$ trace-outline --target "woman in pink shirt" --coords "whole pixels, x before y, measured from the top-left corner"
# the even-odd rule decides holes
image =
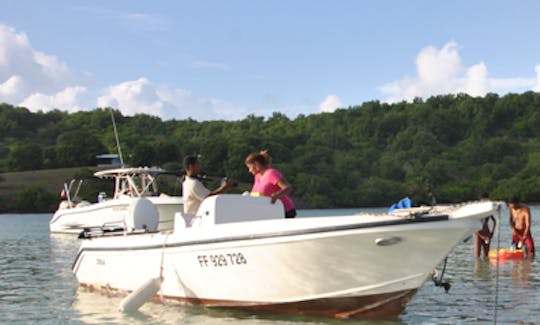
[[[245,163],[250,173],[254,175],[254,182],[252,190],[252,193],[258,193],[262,195],[271,197],[271,202],[275,203],[277,199],[281,200],[285,209],[285,218],[294,218],[296,214],[294,203],[288,195],[292,190],[292,186],[287,181],[279,171],[271,167],[272,158],[270,156],[265,150],[258,153],[252,153],[247,156],[245,160]]]

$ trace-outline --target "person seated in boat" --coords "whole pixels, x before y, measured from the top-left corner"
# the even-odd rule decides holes
[[[247,156],[245,160],[245,164],[250,173],[254,175],[254,183],[251,192],[254,194],[262,195],[271,197],[271,202],[275,203],[278,199],[282,201],[285,209],[285,218],[293,218],[297,215],[294,203],[288,195],[292,190],[292,187],[278,170],[271,167],[272,159],[266,150],[258,153],[252,153]]]
[[[482,228],[474,233],[474,251],[476,258],[481,256],[487,257],[489,253],[491,240],[493,236],[496,226],[496,222],[495,218],[491,215],[492,216],[485,217],[482,222]],[[492,228],[489,227],[489,223],[490,219],[492,222]]]
[[[531,216],[529,207],[525,204],[521,202],[519,198],[516,196],[510,199],[508,204],[509,206],[509,222],[512,233],[512,245],[514,245],[518,248],[522,248],[526,251],[527,255],[534,256],[535,254],[534,242],[530,231],[531,223]]]
[[[197,175],[200,175],[202,170],[201,163],[197,155],[189,155],[184,158],[183,164],[186,174],[185,178],[182,185],[183,195],[183,205],[184,213],[195,216],[196,213],[202,201],[208,196],[220,194],[232,187],[233,183],[230,179],[224,178],[221,183],[220,187],[212,191],[206,188]]]

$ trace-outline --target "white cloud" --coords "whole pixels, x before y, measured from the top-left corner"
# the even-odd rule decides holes
[[[482,61],[482,63],[472,66],[468,69],[466,73],[464,89],[461,91],[469,94],[473,96],[483,96],[488,92],[489,88],[487,74],[488,74],[486,65]]]
[[[342,107],[342,103],[339,97],[335,95],[328,95],[324,101],[319,104],[319,108],[321,112],[333,112],[338,108]]]
[[[43,74],[52,79],[62,79],[65,77],[69,77],[71,74],[66,64],[60,61],[54,56],[50,56],[40,52],[34,52],[34,59],[36,63],[38,63],[42,70]]]
[[[5,102],[26,107],[32,110],[48,110],[56,108],[71,111],[81,109],[80,96],[87,91],[85,87],[74,85],[72,74],[67,65],[53,56],[34,50],[26,34],[8,26],[0,24],[0,102]]]
[[[0,84],[0,96],[5,97],[11,97],[16,95],[22,88],[23,87],[22,82],[22,77],[18,75],[14,75],[10,77],[4,82],[5,83]]]
[[[162,116],[164,103],[160,100],[152,86],[148,80],[144,78],[140,78],[137,80],[125,82],[109,87],[108,94],[98,98],[97,102],[98,106],[103,107],[109,106],[120,109],[125,113],[129,115],[140,113],[145,113],[153,115]]]
[[[532,90],[536,92],[540,92],[540,65],[538,65],[535,67],[536,77],[536,83],[533,88]]]
[[[380,92],[387,96],[387,101],[394,102],[403,100],[411,101],[416,97],[426,98],[434,95],[456,93],[465,93],[475,96],[483,96],[489,92],[502,93],[523,91],[535,87],[540,88],[540,73],[537,67],[537,85],[534,87],[535,79],[517,77],[513,78],[489,78],[487,65],[483,61],[467,68],[463,66],[462,60],[459,52],[460,48],[456,42],[452,41],[446,44],[439,50],[432,46],[424,47],[418,54],[416,60],[417,77],[406,77],[383,85],[377,88]]]
[[[462,69],[461,59],[458,52],[458,45],[454,42],[448,42],[441,50],[437,50],[435,47],[429,46],[421,50],[417,57],[416,62],[417,70],[420,80],[428,87],[432,88],[447,87],[447,81],[457,78],[456,77]]]
[[[522,88],[526,90],[528,89],[532,89],[531,86],[535,83],[536,79],[530,78],[515,77],[513,78],[503,78],[505,79],[490,78],[488,81],[490,89],[511,89]]]
[[[246,110],[221,100],[196,96],[187,90],[177,88],[173,89],[167,86],[159,86],[154,84],[146,78],[139,78],[139,79],[125,82],[109,87],[104,95],[98,98],[97,103],[98,107],[111,107],[119,109],[124,113],[128,115],[140,113],[144,113],[158,116],[164,119],[170,119],[174,118],[178,119],[191,118],[199,120],[224,119],[228,120],[235,119],[240,119],[246,116]]]
[[[35,93],[29,96],[21,103],[19,105],[30,109],[47,111],[56,108],[72,112],[83,110],[85,109],[80,106],[80,99],[87,91],[86,87],[78,86],[73,87],[68,87],[52,95],[47,95],[40,93]]]

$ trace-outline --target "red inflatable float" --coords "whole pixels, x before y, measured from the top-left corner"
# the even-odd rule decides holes
[[[497,259],[497,254],[499,257],[499,261],[522,259],[524,258],[525,254],[523,249],[499,249],[498,253],[496,249],[494,249],[489,251],[489,257],[491,261],[496,261]]]

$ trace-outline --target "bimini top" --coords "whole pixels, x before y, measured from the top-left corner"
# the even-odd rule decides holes
[[[176,174],[172,172],[168,172],[162,168],[156,167],[136,167],[132,168],[123,168],[111,169],[95,172],[94,175],[99,178],[113,178],[115,181],[115,189],[113,199],[125,195],[132,197],[151,196],[159,196],[158,185],[156,181],[156,177],[162,174]]]
[[[149,174],[154,175],[167,173],[167,171],[161,168],[157,167],[129,167],[127,168],[122,168],[110,169],[94,172],[94,176],[101,178],[112,178],[124,175],[132,175]]]

